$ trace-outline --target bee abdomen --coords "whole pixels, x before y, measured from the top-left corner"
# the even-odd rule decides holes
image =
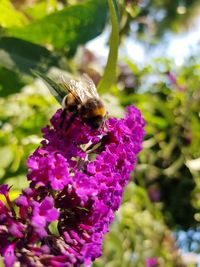
[[[100,107],[97,107],[93,110],[91,116],[92,114],[92,117],[100,116],[103,117],[106,115],[106,110],[104,106]]]

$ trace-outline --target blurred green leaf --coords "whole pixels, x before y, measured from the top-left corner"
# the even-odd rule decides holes
[[[110,13],[111,18],[112,30],[110,38],[109,49],[109,53],[107,63],[105,68],[104,73],[98,85],[98,91],[101,92],[107,92],[112,85],[116,82],[116,70],[118,54],[119,36],[119,23],[118,19],[119,19],[118,15],[117,2],[114,0],[108,0]]]
[[[58,227],[57,229],[58,221],[57,220],[53,222],[49,225],[50,232],[51,231],[54,235],[59,236]]]
[[[5,27],[21,26],[25,24],[27,21],[26,17],[20,12],[15,9],[11,2],[12,1],[6,0],[1,0],[0,3],[0,13],[1,11],[0,18],[0,26]]]
[[[164,118],[157,116],[148,116],[150,117],[146,120],[149,121],[150,118],[152,124],[154,125],[159,129],[165,129],[168,125],[168,120],[167,122]]]
[[[24,8],[24,12],[32,19],[37,20],[35,19],[40,19],[44,17],[48,14],[54,12],[56,8],[56,4],[57,0],[49,1],[42,0],[42,1],[37,2],[33,5],[29,6],[28,4],[28,6]]]
[[[0,58],[1,56],[0,66],[2,66],[10,70],[15,71],[20,71],[23,73],[30,74],[30,69],[34,69],[43,70],[47,69],[48,67],[52,65],[56,65],[58,61],[58,58],[52,55],[47,49],[43,47],[29,42],[14,38],[10,37],[4,37],[0,38]]]
[[[10,191],[11,197],[12,195],[14,200],[14,196],[18,196],[20,192],[20,190],[24,189],[24,188],[28,187],[29,183],[26,178],[26,174],[24,172],[24,175],[22,174],[12,177],[9,177],[6,181],[7,184],[11,186],[12,184],[12,190]]]
[[[6,265],[4,265],[2,257],[0,257],[0,267],[4,267]]]
[[[34,71],[33,70],[33,74],[42,79],[43,81],[47,86],[52,95],[53,95],[60,104],[62,104],[62,101],[66,94],[66,92],[59,84],[55,82],[47,76],[44,74]]]
[[[11,94],[18,92],[25,84],[25,83],[22,79],[19,74],[13,71],[0,66],[0,97],[5,97]],[[12,79],[10,78],[11,76],[12,78]]]
[[[43,18],[33,22],[28,25],[24,27],[18,28],[13,28],[7,29],[7,33],[11,36],[23,39],[38,44],[50,44],[54,47],[59,49],[66,48],[73,52],[75,51],[78,45],[83,44],[100,34],[105,26],[107,10],[107,5],[105,0],[90,0],[85,3],[67,6],[63,10],[55,12]]]
[[[4,168],[8,167],[11,163],[13,159],[13,155],[11,150],[9,146],[3,146],[5,147],[1,147],[0,150],[0,168]]]
[[[21,190],[12,190],[12,188],[9,194],[10,200],[13,201],[17,199],[15,198],[18,198],[21,193]],[[24,183],[23,186],[25,185]]]

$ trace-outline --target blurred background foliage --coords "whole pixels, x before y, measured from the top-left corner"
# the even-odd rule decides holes
[[[122,117],[125,105],[133,104],[140,109],[147,123],[145,140],[143,144],[144,149],[139,156],[137,167],[125,192],[123,202],[109,233],[105,239],[103,256],[95,262],[92,266],[120,267],[195,266],[200,248],[200,233],[199,229],[200,215],[200,125],[199,121],[200,111],[200,68],[199,59],[200,53],[198,49],[189,56],[182,66],[177,66],[173,60],[161,57],[139,64],[127,57],[120,58],[117,68],[117,81],[110,89],[102,88],[101,94],[111,115]],[[27,186],[26,175],[27,171],[26,162],[27,157],[39,144],[42,138],[41,129],[48,123],[49,119],[59,106],[42,81],[32,76],[31,70],[35,69],[47,74],[56,80],[63,73],[75,75],[82,73],[88,73],[97,85],[102,75],[105,61],[89,50],[84,45],[99,35],[110,26],[107,0],[0,0],[0,157],[0,175],[1,183],[9,183],[12,187],[11,198],[14,199],[19,193],[21,189]],[[189,30],[200,10],[200,0],[143,0],[118,0],[119,16],[120,45],[126,43],[127,38],[138,40],[152,49],[166,41],[168,33]]]

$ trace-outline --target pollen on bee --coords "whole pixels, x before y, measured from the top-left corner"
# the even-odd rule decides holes
[[[104,117],[106,113],[106,111],[105,107],[98,107],[100,108],[95,108],[93,111],[93,115],[96,116],[100,116]]]

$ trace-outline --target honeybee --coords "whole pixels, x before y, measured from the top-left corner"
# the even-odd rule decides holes
[[[61,85],[58,84],[45,75],[34,71],[35,74],[43,79],[51,92],[55,97],[63,106],[63,111],[61,115],[62,118],[61,123],[62,128],[67,111],[71,113],[70,124],[66,127],[69,128],[74,119],[78,116],[80,117],[82,122],[88,124],[92,129],[96,129],[100,127],[104,120],[106,113],[106,109],[101,99],[100,98],[95,85],[91,78],[86,74],[84,74],[79,81],[75,80],[68,79],[63,77],[62,79],[63,81]]]

